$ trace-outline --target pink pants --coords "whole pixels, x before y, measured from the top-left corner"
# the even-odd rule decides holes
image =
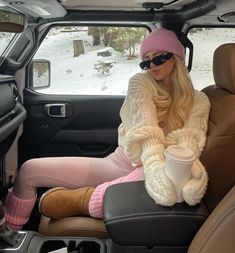
[[[136,181],[144,179],[143,171],[142,167],[133,167],[131,163],[125,155],[122,148],[118,147],[115,152],[104,158],[72,157],[60,157],[31,159],[25,162],[20,169],[13,190],[13,194],[20,199],[30,199],[35,198],[37,187],[64,187],[73,189],[75,188],[87,186],[97,187],[92,196],[89,204],[89,208],[91,216],[99,218],[102,218],[102,210],[103,198],[106,188],[110,185],[123,182]]]

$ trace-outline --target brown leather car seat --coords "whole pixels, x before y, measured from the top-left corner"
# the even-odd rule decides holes
[[[230,253],[234,252],[235,248],[235,185],[219,204],[210,215],[201,227],[194,238],[189,248],[188,253]]]
[[[203,90],[209,98],[211,103],[211,109],[209,119],[209,125],[207,142],[205,147],[201,156],[201,160],[206,167],[209,177],[209,181],[207,193],[208,196],[218,202],[222,199],[199,230],[193,240],[189,248],[188,253],[221,253],[219,252],[227,253],[234,252],[235,246],[235,158],[235,43],[228,43],[220,46],[215,50],[213,62],[213,72],[215,85],[209,86]]]
[[[68,236],[91,237],[98,238],[102,239],[107,238],[107,233],[104,224],[103,220],[93,218],[89,217],[69,217],[58,220],[53,220],[42,215],[41,218],[39,226],[39,233],[46,236]]]
[[[211,108],[209,118],[208,133],[207,142],[200,159],[206,168],[209,177],[209,181],[207,195],[214,199],[218,203],[235,184],[235,43],[228,43],[220,46],[214,51],[213,66],[213,72],[215,84],[207,87],[203,90],[209,98],[211,104]]]
[[[208,137],[205,148],[201,156],[201,160],[207,169],[209,176],[208,196],[210,195],[217,200],[216,204],[221,200],[232,187],[234,185],[235,177],[235,93],[235,44],[229,43],[231,44],[224,44],[215,50],[213,62],[213,71],[215,84],[207,87],[204,91],[210,99],[211,105],[211,109],[209,122]],[[55,221],[41,215],[41,219],[39,227],[39,232],[44,235],[89,236],[93,236],[99,238],[105,238],[107,235],[103,221],[98,219],[79,217],[72,217]]]

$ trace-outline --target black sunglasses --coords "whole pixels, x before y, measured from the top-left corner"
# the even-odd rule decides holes
[[[163,64],[173,56],[173,54],[172,53],[169,53],[165,54],[159,55],[155,57],[151,60],[147,60],[143,61],[139,64],[140,68],[144,70],[150,69],[150,66],[151,62],[156,65],[161,65]]]

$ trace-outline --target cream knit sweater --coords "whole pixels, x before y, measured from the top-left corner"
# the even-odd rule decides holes
[[[169,132],[166,124],[164,132],[159,126],[159,122],[162,122],[166,116],[167,110],[171,102],[170,97],[164,93],[157,91],[155,82],[151,75],[146,72],[137,74],[130,79],[129,84],[128,93],[120,112],[122,122],[119,128],[119,145],[123,147],[127,157],[131,160],[134,165],[143,165],[145,177],[145,187],[150,196],[158,203],[162,205],[170,206],[176,203],[176,198],[172,183],[165,173],[165,163],[164,150],[170,145],[184,145],[193,150],[197,158],[193,164],[192,173],[192,177],[184,187],[182,191],[184,200],[190,205],[194,205],[200,202],[206,190],[208,180],[206,171],[198,159],[202,151],[205,144],[207,127],[210,105],[208,98],[204,93],[195,90],[194,103],[189,116],[182,129],[179,129]]]

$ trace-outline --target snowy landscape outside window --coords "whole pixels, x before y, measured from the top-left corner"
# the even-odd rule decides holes
[[[216,48],[221,45],[227,43],[235,43],[235,37],[234,28],[195,28],[189,31],[188,37],[192,42],[194,47],[192,68],[190,72],[190,75],[192,79],[194,86],[197,90],[200,90],[207,86],[214,84],[213,71],[213,55]]]
[[[35,60],[40,59],[49,60],[51,67],[51,74],[50,87],[36,91],[47,94],[102,95],[125,95],[127,91],[128,83],[129,78],[140,71],[139,64],[140,60],[139,55],[139,47],[142,40],[148,33],[147,29],[140,27],[124,27],[70,26],[62,27],[61,26],[52,28],[45,38],[34,58]],[[214,83],[212,71],[212,63],[214,50],[221,44],[231,42],[235,42],[235,35],[232,29],[226,28],[195,28],[190,30],[188,36],[194,46],[192,69],[190,73],[195,89],[201,90],[205,87]],[[42,69],[33,74],[40,74],[44,73]]]
[[[139,44],[148,33],[147,28],[137,27],[99,27],[95,26],[83,27],[74,27],[70,26],[64,27],[53,27],[45,38],[33,60],[42,59],[50,61],[51,69],[51,79],[49,88],[37,90],[39,92],[49,94],[68,94],[91,95],[125,95],[127,91],[128,81],[131,76],[140,71],[139,64]],[[42,78],[43,70],[39,68],[38,73]]]

